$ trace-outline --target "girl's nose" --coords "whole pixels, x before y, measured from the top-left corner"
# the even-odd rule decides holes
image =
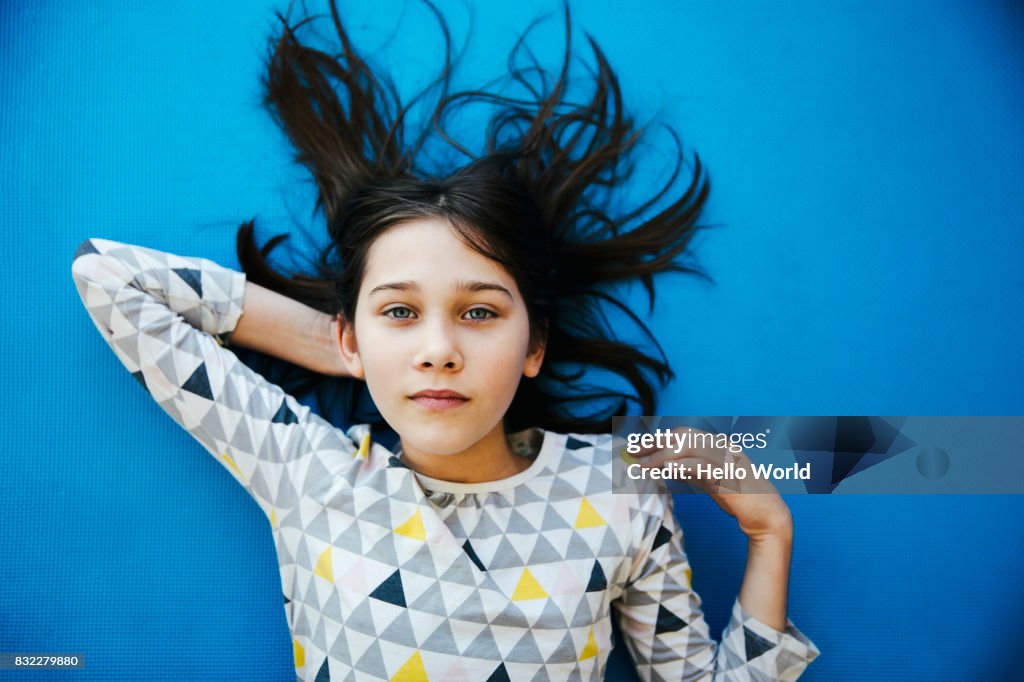
[[[450,324],[443,321],[435,321],[421,325],[424,332],[421,341],[422,345],[416,354],[415,363],[419,369],[445,369],[454,370],[461,369],[463,360],[455,336],[455,331]]]

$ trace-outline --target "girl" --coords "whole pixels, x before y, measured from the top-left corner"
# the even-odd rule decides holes
[[[608,418],[634,399],[646,415],[654,412],[654,390],[643,369],[669,379],[667,363],[609,338],[601,324],[601,300],[644,323],[606,294],[602,285],[639,277],[653,298],[652,274],[678,269],[708,189],[698,164],[684,194],[653,211],[676,179],[636,209],[612,216],[608,192],[625,180],[638,133],[622,112],[616,79],[596,44],[593,96],[584,104],[569,104],[569,36],[560,75],[550,84],[536,64],[518,66],[519,46],[510,61],[512,79],[532,95],[525,100],[479,91],[448,94],[450,59],[435,86],[441,91],[427,131],[406,145],[402,128],[410,111],[354,51],[332,2],[331,14],[343,51],[335,57],[301,43],[287,18],[269,60],[266,101],[316,179],[330,238],[314,276],[277,274],[265,258],[281,238],[257,248],[251,222],[239,229],[240,273],[215,263],[103,239],[83,241],[71,269],[83,302],[105,341],[161,407],[224,465],[265,510],[273,530],[299,680],[600,680],[611,648],[613,613],[643,679],[794,680],[819,652],[785,617],[792,521],[779,495],[714,495],[749,537],[747,572],[720,646],[709,637],[668,493],[613,494]],[[359,380],[399,441],[389,448],[369,422],[340,430],[292,396],[325,376]],[[445,133],[445,116],[469,99],[496,104],[483,155],[475,156]],[[285,359],[308,373],[270,382],[225,348],[228,344]],[[426,144],[439,139],[472,159],[446,175],[428,168]],[[635,394],[580,386],[581,365],[620,374]],[[619,402],[581,417],[577,408],[611,397]]]

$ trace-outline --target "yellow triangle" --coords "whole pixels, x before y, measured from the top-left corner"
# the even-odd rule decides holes
[[[355,452],[355,458],[367,460],[371,442],[370,436],[368,433],[363,436],[359,449]]]
[[[314,570],[314,574],[323,578],[333,584],[334,583],[332,567],[332,547],[327,547],[320,556]]]
[[[690,568],[686,568],[685,573],[687,581],[687,586],[692,589],[692,571]]]
[[[428,678],[421,657],[420,652],[416,651],[396,673],[391,679],[391,682],[428,682]]]
[[[223,452],[222,458],[241,478],[245,479],[245,476],[230,456],[229,454]]]
[[[512,601],[518,601],[545,598],[549,595],[546,592],[533,576],[528,568],[524,568],[523,572],[512,596]]]
[[[587,500],[583,497],[575,524],[576,529],[595,527],[607,525],[603,518],[597,512]]]
[[[419,509],[412,516],[398,527],[394,529],[394,533],[417,540],[425,541],[425,530]]]
[[[272,528],[277,528],[276,513],[276,509],[272,508],[271,513],[269,519]]]
[[[304,666],[304,650],[300,643],[295,639],[293,637],[293,651],[295,662],[295,667],[300,668]]]
[[[587,640],[579,660],[585,660],[593,657],[598,654],[598,646],[594,637],[592,626],[589,632]]]

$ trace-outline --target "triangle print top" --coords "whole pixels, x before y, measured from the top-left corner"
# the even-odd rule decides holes
[[[340,430],[244,365],[223,343],[239,322],[244,299],[245,275],[212,262],[103,239],[89,239],[79,246],[72,268],[75,285],[102,338],[163,409],[217,459],[260,505],[273,529],[298,680],[406,680],[410,681],[601,680],[612,643],[612,617],[617,618],[640,677],[646,680],[795,680],[820,652],[790,621],[782,633],[749,616],[736,600],[719,646],[709,635],[699,598],[690,586],[690,570],[669,493],[611,494],[611,435],[577,435],[530,429],[512,437],[518,453],[533,460],[529,467],[511,478],[472,485],[433,480],[412,472],[391,450],[373,442],[366,424]]]

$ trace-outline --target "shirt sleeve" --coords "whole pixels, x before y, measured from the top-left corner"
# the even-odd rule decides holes
[[[118,359],[170,416],[212,454],[257,501],[273,523],[275,513],[295,506],[311,487],[329,482],[332,462],[351,461],[356,449],[349,437],[247,366],[222,344],[237,325],[243,311],[246,275],[201,258],[186,257],[94,237],[80,244],[71,268],[76,288],[93,322]]]
[[[744,610],[737,599],[719,644],[712,639],[702,611],[700,598],[691,588],[691,568],[683,548],[682,531],[673,513],[673,497],[666,492],[648,494],[643,506],[646,530],[641,551],[635,559],[629,581],[615,604],[624,638],[642,679],[729,682],[772,680],[795,681],[820,652],[787,618],[786,631],[780,632],[753,617]]]

